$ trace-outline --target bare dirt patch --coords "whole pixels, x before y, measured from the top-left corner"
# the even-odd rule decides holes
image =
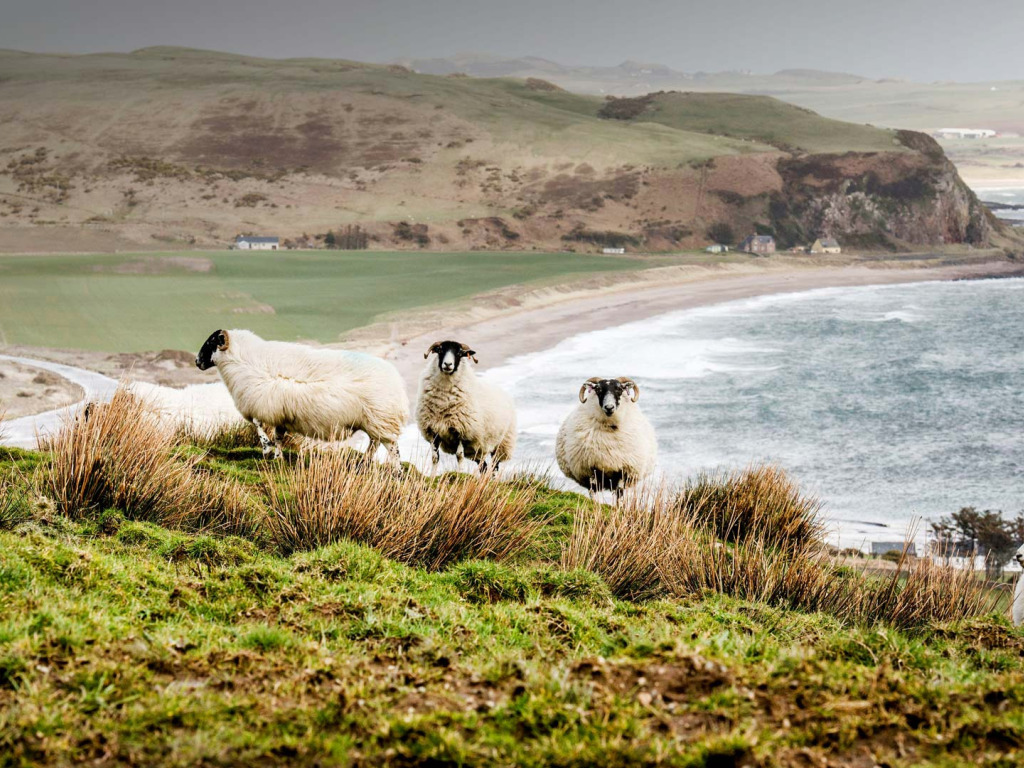
[[[0,359],[0,413],[6,412],[7,418],[17,418],[56,409],[80,401],[84,396],[84,391],[78,386],[54,373],[30,366]]]

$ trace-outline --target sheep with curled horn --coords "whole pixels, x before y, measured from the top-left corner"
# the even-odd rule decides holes
[[[431,444],[433,465],[435,472],[442,452],[455,456],[461,471],[465,457],[477,463],[480,471],[496,470],[511,457],[516,444],[516,414],[513,399],[499,387],[478,377],[471,362],[477,364],[476,353],[469,345],[451,340],[434,342],[423,355],[427,362],[421,375],[415,415],[421,434]]]
[[[365,456],[373,457],[381,443],[386,447],[390,461],[396,468],[400,466],[397,438],[408,419],[409,406],[404,383],[396,368],[385,360],[366,354],[342,350],[314,348],[294,343],[265,340],[247,330],[219,330],[211,334],[195,358],[200,371],[216,366],[239,412],[256,427],[265,455],[282,456],[281,441],[287,431],[322,440],[342,440],[356,431],[364,431],[371,440]]]
[[[601,491],[612,491],[618,503],[624,491],[652,473],[657,461],[657,442],[653,428],[637,404],[640,392],[638,385],[627,377],[608,379],[593,377],[584,382],[578,393],[579,404],[562,422],[556,438],[556,459],[561,471],[570,479],[587,489],[594,498]]]

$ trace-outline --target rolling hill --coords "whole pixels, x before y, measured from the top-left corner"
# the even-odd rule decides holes
[[[936,145],[925,137],[832,120],[768,97],[664,92],[613,101],[567,92],[539,78],[522,80],[415,74],[406,67],[319,59],[272,60],[177,48],[150,48],[132,53],[65,56],[2,52],[0,62],[0,250],[14,251],[189,247],[222,245],[239,233],[271,233],[298,243],[316,243],[317,234],[357,225],[369,234],[371,248],[591,249],[610,244],[658,251],[691,247],[752,231],[775,232],[784,246],[827,232],[874,248],[945,242],[989,242],[992,225]]]

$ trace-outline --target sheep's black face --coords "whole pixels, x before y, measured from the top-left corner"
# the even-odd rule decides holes
[[[594,396],[597,405],[607,417],[611,417],[620,406],[624,395],[628,396],[632,402],[638,398],[638,389],[635,383],[626,378],[606,379],[592,378],[585,383],[581,389],[580,394],[580,402],[586,402],[590,395]]]
[[[1015,554],[1014,559],[1024,568],[1024,546],[1021,546]]]
[[[205,342],[197,355],[195,360],[197,368],[204,371],[214,366],[213,355],[215,351],[226,349],[228,344],[226,331],[221,330],[216,330]]]
[[[440,372],[447,375],[452,375],[457,372],[463,359],[469,357],[476,363],[475,352],[469,346],[455,341],[448,340],[432,344],[425,357],[429,357],[431,353],[436,353],[438,367]]]

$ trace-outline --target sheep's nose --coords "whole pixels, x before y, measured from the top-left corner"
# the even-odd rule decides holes
[[[604,406],[603,409],[606,414],[606,415],[611,416],[614,411],[615,410],[613,406]]]
[[[442,364],[442,371],[449,373],[453,371],[454,367],[453,365],[445,363],[446,364]]]

